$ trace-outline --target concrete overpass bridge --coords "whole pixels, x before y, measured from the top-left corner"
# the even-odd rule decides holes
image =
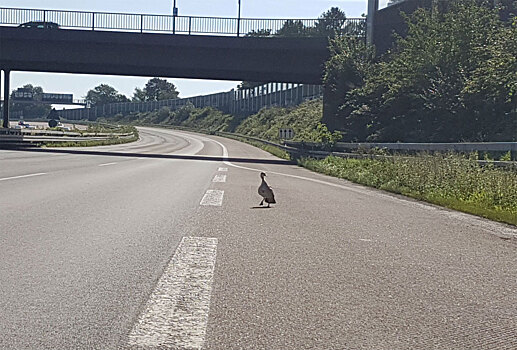
[[[15,9],[0,8],[0,68],[4,70],[4,96],[9,97],[9,75],[11,71],[26,71],[137,76],[154,76],[174,78],[185,78],[321,84],[324,63],[329,57],[327,36],[315,34],[307,37],[281,37],[274,34],[288,23],[300,23],[305,28],[317,28],[317,20],[293,20],[237,19],[99,13],[70,11]],[[349,19],[334,26],[347,35],[364,35],[365,19]],[[59,23],[61,29],[33,29],[18,27],[23,23],[33,21]],[[8,121],[8,108],[4,108],[4,126]],[[267,36],[257,36],[257,32]],[[242,36],[242,32],[250,34]]]

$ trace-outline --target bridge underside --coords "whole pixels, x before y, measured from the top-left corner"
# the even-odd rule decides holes
[[[316,84],[321,83],[324,62],[329,58],[327,38],[243,38],[118,32],[71,30],[36,30],[8,27],[0,27],[0,68],[7,70],[138,76],[155,76],[159,77],[271,82],[286,82]]]

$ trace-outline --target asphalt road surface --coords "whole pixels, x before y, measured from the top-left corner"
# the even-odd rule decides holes
[[[247,349],[282,350],[319,349],[361,349],[384,350],[411,349],[517,349],[517,229],[307,171],[250,146],[223,138],[162,129],[140,128],[141,140],[125,145],[85,148],[26,150],[0,150],[0,349],[129,349]],[[257,193],[261,171],[265,171],[279,203],[269,208],[257,207],[261,199]]]

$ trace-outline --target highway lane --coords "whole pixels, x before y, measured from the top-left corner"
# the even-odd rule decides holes
[[[3,154],[1,178],[37,172],[46,174],[36,177],[12,179],[0,182],[2,194],[0,201],[1,215],[0,255],[2,262],[0,277],[0,349],[113,349],[123,343],[140,307],[170,258],[180,239],[195,229],[194,221],[189,218],[194,213],[217,168],[216,163],[127,157],[114,154],[127,147],[108,146],[95,149],[114,153],[110,156],[104,156],[39,152],[10,152]],[[199,153],[203,153],[203,144],[171,136],[165,137],[158,132],[146,137],[144,131],[142,143],[128,145],[131,151],[144,155],[148,152],[188,152],[189,147]]]
[[[201,344],[207,349],[517,349],[517,294],[515,229],[320,175],[282,162],[269,154],[233,140],[174,131],[141,128],[142,139],[138,143],[66,151],[24,152],[0,152],[0,179],[38,173],[45,175],[0,180],[0,262],[0,349],[121,349],[194,348]],[[259,171],[265,171],[279,203],[270,209],[256,208],[260,200],[256,191],[260,182]],[[201,205],[208,190],[224,192],[222,197],[207,201],[213,205]],[[226,151],[229,161],[220,158]]]

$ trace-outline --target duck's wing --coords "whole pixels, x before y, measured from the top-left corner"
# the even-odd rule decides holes
[[[269,187],[265,181],[263,181],[261,185],[259,187],[258,192],[266,201],[270,200],[274,201],[274,195],[273,190]],[[270,202],[268,203],[272,203],[274,202]]]

